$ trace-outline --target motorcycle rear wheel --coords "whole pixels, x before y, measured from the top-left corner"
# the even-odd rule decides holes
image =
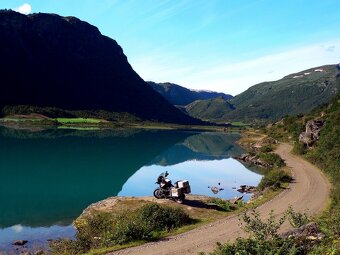
[[[177,203],[182,204],[185,199],[185,195],[183,193],[183,195],[177,198],[176,201]]]
[[[154,190],[153,194],[155,198],[159,199],[163,198],[163,196],[162,191],[158,188]]]

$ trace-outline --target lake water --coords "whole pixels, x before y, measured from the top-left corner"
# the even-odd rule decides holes
[[[19,130],[0,128],[0,251],[13,249],[10,244],[13,240],[22,239],[29,240],[29,247],[38,247],[51,238],[72,237],[75,232],[70,223],[90,204],[111,196],[150,196],[156,187],[155,182],[158,175],[167,170],[172,181],[185,179],[190,181],[192,193],[226,198],[230,198],[240,194],[233,188],[243,184],[257,185],[262,176],[231,158],[244,152],[234,143],[240,136],[236,134],[187,132],[181,131],[149,131],[126,129],[119,130],[85,131],[52,129],[48,130]],[[217,186],[224,189],[216,195],[211,192],[210,186]]]

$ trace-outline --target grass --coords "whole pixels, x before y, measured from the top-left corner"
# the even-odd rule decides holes
[[[243,122],[237,121],[233,122],[231,122],[232,127],[233,126],[242,127],[250,126],[251,125]]]
[[[101,119],[89,118],[56,118],[55,120],[62,124],[79,124],[83,123],[90,124],[97,124],[102,122],[105,121]]]

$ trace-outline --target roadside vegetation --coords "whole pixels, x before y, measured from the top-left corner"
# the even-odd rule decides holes
[[[310,220],[305,213],[296,213],[290,206],[283,216],[278,219],[274,216],[274,211],[271,211],[267,220],[262,220],[260,214],[255,210],[248,212],[244,212],[240,218],[242,229],[251,235],[249,238],[239,238],[233,243],[228,243],[224,244],[218,243],[217,246],[213,252],[209,253],[209,255],[233,255],[237,254],[242,255],[267,255],[271,254],[280,255],[295,255],[306,254],[314,249],[315,243],[321,243],[316,238],[304,237],[292,233],[288,238],[278,232],[280,228],[287,221],[295,228],[303,228]],[[304,231],[309,231],[315,226],[312,222]],[[200,255],[204,255],[207,253],[201,252]]]
[[[262,128],[262,132],[268,136],[284,142],[294,142],[294,152],[320,167],[329,177],[333,184],[331,195],[331,202],[327,210],[319,218],[315,219],[316,223],[311,223],[306,225],[310,220],[305,213],[297,213],[290,207],[282,218],[276,220],[273,213],[268,218],[267,222],[262,221],[259,214],[254,210],[249,214],[245,213],[242,218],[243,229],[251,234],[249,238],[239,238],[235,243],[217,244],[216,249],[209,255],[218,255],[251,254],[257,255],[268,254],[288,254],[292,255],[309,254],[315,255],[320,254],[335,255],[340,253],[340,135],[340,93],[330,103],[319,108],[306,115],[288,116],[273,125],[266,128]],[[272,145],[265,145],[258,149],[251,151],[256,153],[261,159],[276,165],[276,168],[271,169],[266,173],[258,186],[258,190],[264,190],[268,187],[275,188],[279,188],[282,184],[291,180],[291,178],[283,168],[280,161],[270,152],[274,149]],[[299,135],[305,130],[305,126],[308,121],[322,117],[325,123],[320,132],[320,138],[313,144],[308,146],[299,142]],[[294,228],[302,229],[307,226],[312,226],[321,232],[316,236],[311,236],[279,235],[278,230],[283,223],[288,220]],[[249,139],[245,139],[248,146],[255,143]]]
[[[274,151],[277,145],[277,141],[275,139],[267,137],[258,133],[254,133],[247,131],[249,132],[244,133],[242,138],[240,139],[239,144],[248,151],[247,157],[243,157],[240,159],[248,163],[257,165],[260,171],[264,175],[257,187],[258,193],[262,193],[267,191],[269,189],[273,191],[276,191],[288,185],[292,180],[289,170],[285,165],[284,161],[278,154],[274,153]]]
[[[309,252],[311,254],[339,254],[340,248],[340,134],[340,93],[328,104],[318,108],[306,115],[302,116],[297,116],[287,117],[277,123],[272,127],[266,130],[267,134],[280,140],[294,142],[294,152],[316,165],[328,175],[332,183],[331,202],[328,208],[317,221],[323,232],[326,236],[322,242],[315,244]],[[299,142],[299,135],[304,129],[305,125],[309,120],[321,118],[326,122],[320,132],[320,138],[311,146],[307,146]]]
[[[154,240],[175,229],[191,223],[193,221],[183,209],[166,206],[162,206],[154,203],[150,203],[134,210],[124,210],[116,214],[105,212],[100,212],[93,214],[87,216],[76,223],[77,232],[75,240],[63,239],[54,241],[50,244],[51,254],[82,254],[94,249],[109,247],[126,244],[130,242],[140,242]]]

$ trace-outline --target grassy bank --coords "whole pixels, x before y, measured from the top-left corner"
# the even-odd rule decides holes
[[[168,236],[179,234],[229,215],[232,213],[239,212],[245,208],[244,204],[235,205],[225,200],[219,199],[211,199],[207,197],[199,196],[190,196],[184,205],[168,200],[160,200],[160,204],[154,203],[152,198],[142,199],[130,198],[107,199],[104,204],[111,204],[115,205],[110,209],[93,208],[76,220],[74,224],[77,229],[76,240],[71,240],[64,239],[54,241],[51,245],[51,254],[103,254],[107,252],[134,246]]]
[[[113,128],[128,128],[147,129],[170,130],[197,131],[204,131],[231,132],[244,130],[243,128],[238,126],[230,126],[226,128],[220,126],[210,125],[181,125],[177,124],[147,121],[143,121],[135,119],[123,120],[110,120],[94,118],[85,118],[81,117],[75,118],[72,117],[68,118],[51,118],[37,114],[33,114],[29,115],[12,115],[0,118],[0,125],[2,125],[11,128],[21,127],[22,128],[40,127],[45,128],[55,127],[60,128],[66,128],[82,130],[94,130],[94,128],[100,129]]]
[[[339,254],[340,246],[340,135],[340,95],[338,94],[336,98],[328,104],[313,111],[308,115],[287,117],[272,127],[265,130],[268,135],[275,137],[283,141],[289,141],[294,143],[294,153],[298,154],[317,166],[328,175],[332,183],[331,202],[328,208],[318,220],[318,223],[326,236],[323,241],[317,244],[308,252],[311,254]],[[320,133],[320,138],[313,145],[308,147],[299,142],[298,138],[300,133],[304,131],[304,127],[307,121],[321,118],[325,121]]]

